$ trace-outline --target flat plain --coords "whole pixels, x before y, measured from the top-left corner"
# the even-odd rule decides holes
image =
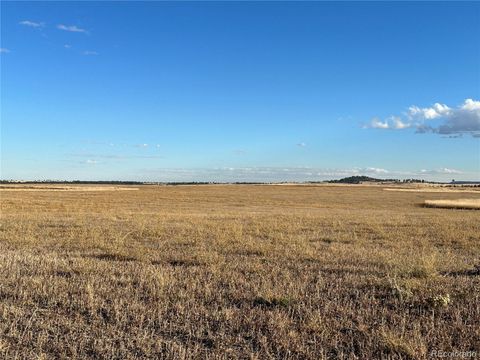
[[[0,358],[35,359],[145,359],[149,358],[310,359],[426,359],[434,351],[480,351],[480,210],[425,208],[425,200],[480,199],[480,192],[464,194],[452,192],[384,191],[382,186],[332,186],[203,185],[199,186],[135,186],[136,191],[101,191],[100,187],[74,191],[45,188],[28,191],[0,188],[1,209],[0,244]]]

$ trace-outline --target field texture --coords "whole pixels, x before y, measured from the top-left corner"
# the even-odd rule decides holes
[[[480,211],[424,207],[425,200],[480,199],[480,193],[465,194],[433,192],[384,191],[381,186],[276,186],[227,185],[221,186],[136,186],[137,191],[64,190],[38,189],[34,191],[0,190],[1,210],[0,245],[0,358],[33,359],[141,359],[145,358],[338,359],[426,359],[436,351],[467,351],[480,353]]]

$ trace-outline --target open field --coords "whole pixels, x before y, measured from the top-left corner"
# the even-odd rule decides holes
[[[430,208],[424,206],[425,200],[455,200],[463,195],[452,192],[435,193],[383,191],[381,186],[289,186],[217,185],[213,186],[140,186],[138,191],[60,191],[49,189],[30,191],[0,190],[1,210],[0,243],[0,358],[34,359],[79,358],[127,359],[146,358],[223,358],[286,359],[357,358],[425,359],[434,351],[480,351],[480,211]],[[480,194],[469,193],[468,198],[480,199]]]

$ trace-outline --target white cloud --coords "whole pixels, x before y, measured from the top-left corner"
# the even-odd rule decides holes
[[[98,55],[98,52],[94,51],[92,51],[86,50],[88,51],[84,51],[83,54],[83,55],[87,56],[94,55]]]
[[[0,53],[10,53],[11,51],[9,49],[5,48],[0,48]]]
[[[411,127],[412,126],[408,123],[404,121],[399,117],[392,116],[387,119],[383,121],[378,118],[374,118],[367,124],[363,126],[364,128],[385,129],[403,129]]]
[[[388,129],[389,127],[389,125],[387,121],[382,121],[378,118],[373,118],[370,122],[370,123],[364,126],[364,128],[368,128],[383,129]]]
[[[305,147],[308,145],[304,142],[301,142],[296,144],[298,145],[296,146],[301,147]]]
[[[73,46],[70,46],[72,45],[66,44],[65,43],[64,48],[69,49]]]
[[[364,172],[379,174],[387,174],[391,172],[387,170],[382,168],[369,167],[365,169],[364,168]]]
[[[85,162],[86,164],[90,164],[94,165],[99,163],[99,161],[91,159],[87,159]]]
[[[398,130],[410,128],[415,128],[418,133],[425,133],[430,132],[445,135],[450,135],[447,137],[459,137],[464,134],[469,134],[475,137],[480,137],[480,102],[472,99],[466,99],[463,104],[453,108],[441,103],[435,103],[432,107],[422,108],[415,106],[410,106],[408,110],[403,117],[399,116],[392,116],[382,121],[378,118],[374,118],[363,128],[389,129]],[[432,120],[441,121],[436,123]],[[431,126],[429,122],[433,121]]]
[[[464,103],[461,108],[464,110],[471,111],[479,111],[480,109],[480,101],[476,101],[472,99],[466,99]]]
[[[146,143],[142,143],[144,144],[138,144],[134,146],[137,147],[142,148],[146,148],[150,145]]]
[[[19,24],[30,27],[37,28],[43,28],[45,25],[45,23],[41,22],[37,22],[26,20],[19,22]]]
[[[402,119],[398,117],[392,117],[392,127],[395,129],[405,129],[411,127],[411,124],[410,124],[406,122],[402,121]]]
[[[83,33],[87,34],[88,32],[87,30],[80,28],[74,25],[66,25],[60,24],[56,26],[58,29],[70,32],[74,32]]]
[[[446,104],[435,103],[432,107],[428,108],[420,108],[414,105],[409,107],[408,115],[410,119],[418,118],[425,119],[429,120],[441,117],[450,114],[451,110]]]

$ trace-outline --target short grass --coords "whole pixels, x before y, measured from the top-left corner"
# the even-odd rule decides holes
[[[427,359],[431,350],[480,352],[480,212],[423,207],[425,199],[455,199],[459,194],[408,192],[388,192],[377,186],[140,186],[138,191],[1,191],[0,262],[0,359],[149,359],[153,358],[304,359]]]

